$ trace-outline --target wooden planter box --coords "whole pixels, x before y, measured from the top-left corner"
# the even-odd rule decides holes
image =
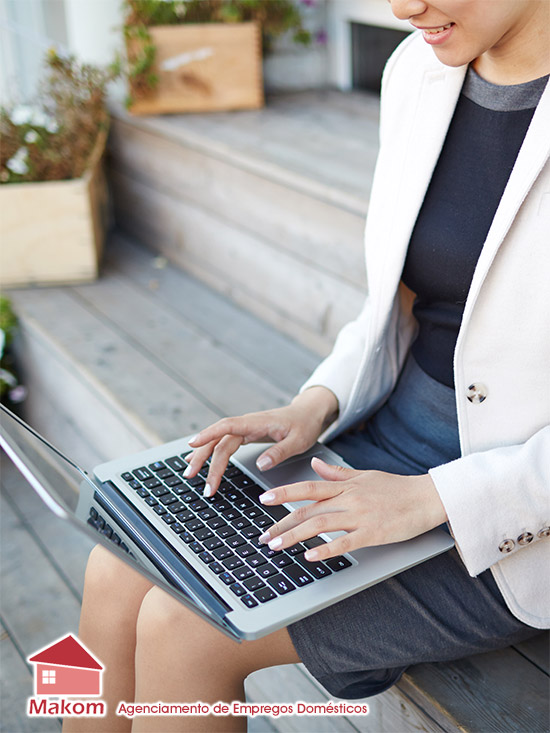
[[[102,162],[107,135],[103,130],[99,135],[86,172],[81,178],[73,180],[6,184],[0,185],[0,286],[25,286],[31,284],[67,284],[93,280],[97,276],[99,260],[103,247],[106,226],[107,188]]]
[[[150,27],[149,31],[157,50],[155,64],[151,71],[158,76],[158,84],[148,95],[135,100],[129,111],[137,115],[213,111],[258,108],[264,105],[261,41],[261,30],[257,22],[241,23],[213,23]]]

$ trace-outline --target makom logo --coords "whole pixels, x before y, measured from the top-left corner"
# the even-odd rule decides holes
[[[34,665],[34,697],[29,698],[27,714],[31,716],[48,717],[70,716],[101,717],[106,713],[105,701],[73,700],[65,700],[67,696],[99,697],[102,692],[102,676],[105,669],[98,659],[71,633],[30,656],[27,661]]]

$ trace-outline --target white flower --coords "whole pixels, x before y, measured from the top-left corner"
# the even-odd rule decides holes
[[[9,169],[13,172],[19,175],[23,175],[27,173],[29,169],[26,162],[28,155],[28,149],[25,147],[21,147],[15,154],[14,156],[7,161],[6,166]]]
[[[47,132],[52,134],[58,132],[59,128],[59,126],[56,120],[52,118],[50,118],[48,122],[45,127],[45,128]]]
[[[10,116],[11,120],[14,125],[21,125],[30,124],[31,121],[36,110],[28,106],[20,105],[15,107]]]
[[[32,123],[34,126],[46,128],[48,124],[49,124],[51,120],[50,116],[46,114],[43,110],[35,109],[32,118]]]
[[[30,130],[25,134],[24,141],[31,144],[35,143],[39,140],[39,136],[37,132],[34,130]]]

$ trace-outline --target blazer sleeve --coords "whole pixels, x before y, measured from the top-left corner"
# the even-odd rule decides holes
[[[435,468],[429,471],[447,513],[448,521],[459,553],[470,575],[475,576],[510,555],[521,552],[527,552],[529,547],[550,536],[550,426],[545,426],[523,444],[495,448],[482,452],[476,452]]]

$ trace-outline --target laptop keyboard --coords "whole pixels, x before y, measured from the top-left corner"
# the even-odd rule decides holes
[[[263,506],[258,498],[264,490],[236,466],[229,463],[216,495],[208,499],[202,496],[208,469],[208,461],[196,477],[185,479],[182,474],[187,466],[184,454],[130,470],[121,476],[136,493],[170,528],[182,543],[186,544],[209,570],[225,584],[246,607],[252,608],[329,576],[352,565],[345,555],[309,563],[304,556],[306,550],[327,542],[318,536],[284,550],[274,551],[267,546],[259,543],[258,538],[268,527],[288,514],[289,510],[282,506]]]

